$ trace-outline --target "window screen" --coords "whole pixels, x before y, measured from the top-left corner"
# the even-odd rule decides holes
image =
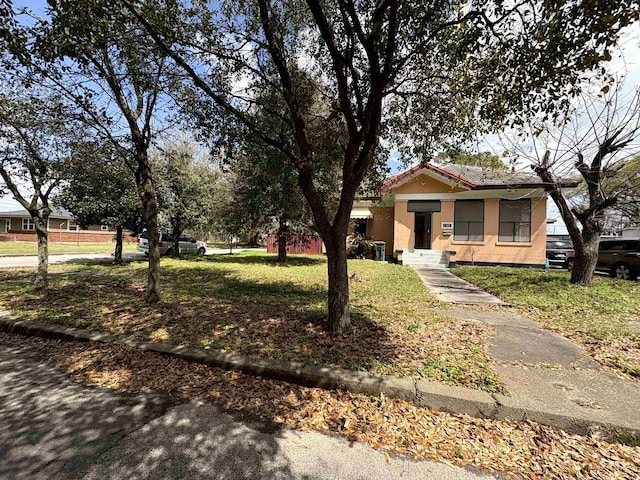
[[[523,200],[500,200],[499,225],[499,241],[506,242],[531,242],[531,199],[525,199]]]
[[[484,237],[484,200],[460,200],[455,202],[454,211],[454,240],[469,241],[483,241]]]

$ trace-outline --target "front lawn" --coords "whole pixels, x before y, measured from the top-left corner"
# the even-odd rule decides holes
[[[215,349],[282,360],[291,360],[365,370],[380,374],[407,375],[497,392],[502,388],[490,368],[484,342],[491,330],[485,325],[448,319],[426,311],[440,304],[426,289],[412,269],[362,260],[350,260],[353,328],[348,334],[333,340],[325,329],[326,295],[326,259],[316,256],[292,256],[286,266],[276,264],[275,256],[259,252],[246,252],[241,254],[162,260],[162,303],[151,307],[144,302],[146,262],[135,262],[123,267],[96,265],[79,266],[80,272],[52,275],[49,295],[35,294],[31,288],[32,273],[25,271],[0,271],[0,304],[22,317],[111,333],[133,338]]]
[[[115,249],[115,242],[99,242],[57,243],[49,242],[48,249],[50,254],[101,253],[113,253]],[[0,255],[37,255],[37,243],[35,242],[0,242]],[[123,243],[123,252],[132,252],[136,251],[136,243],[131,242],[127,243]]]
[[[587,288],[569,284],[569,273],[560,271],[518,268],[488,267],[461,267],[451,270],[458,276],[514,305],[526,316],[541,323],[544,327],[557,332],[585,346],[589,354],[602,364],[612,367],[631,376],[640,377],[640,282],[611,279],[607,277],[596,277],[593,287]]]

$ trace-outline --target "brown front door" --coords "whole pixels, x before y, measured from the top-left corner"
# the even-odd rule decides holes
[[[415,249],[431,249],[431,230],[432,214],[429,212],[415,212]]]

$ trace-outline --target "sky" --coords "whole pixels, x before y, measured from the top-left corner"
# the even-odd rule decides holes
[[[636,88],[640,87],[640,25],[636,24],[628,30],[622,40],[619,54],[613,56],[613,60],[608,65],[609,70],[616,76],[625,75],[624,87],[625,91],[631,91]],[[499,155],[504,151],[504,146],[500,143],[498,135],[490,135],[478,142],[477,148],[481,151],[489,150]],[[44,15],[46,3],[44,0],[18,0],[14,2],[15,8],[26,7],[35,12],[37,16]],[[0,197],[0,211],[12,210],[22,208],[19,204],[9,196]],[[404,165],[397,161],[397,155],[390,155],[389,165],[393,173],[404,168]],[[549,204],[549,218],[559,219],[559,214],[550,200]],[[549,228],[557,233],[565,233],[564,227],[561,221]]]

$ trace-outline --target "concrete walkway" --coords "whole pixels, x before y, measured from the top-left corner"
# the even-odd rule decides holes
[[[411,266],[417,273],[427,288],[441,301],[455,304],[478,305],[507,305],[502,300],[476,287],[456,276],[452,274],[447,270],[442,268],[434,268],[418,266]]]
[[[637,406],[640,395],[640,382],[623,379],[605,370],[578,345],[558,334],[542,328],[538,323],[510,312],[499,309],[481,310],[458,306],[452,309],[433,309],[436,313],[468,322],[480,322],[491,326],[495,332],[489,342],[489,353],[496,363],[495,370],[508,389],[510,396],[493,395],[499,405],[508,405],[516,411],[520,409],[523,419],[530,419],[572,431],[583,429],[587,432],[598,431],[598,424],[617,425],[610,434],[624,438],[635,437],[640,439],[640,411]],[[415,268],[423,282],[440,300],[457,305],[506,305],[495,297],[460,279],[445,269],[425,269]]]

